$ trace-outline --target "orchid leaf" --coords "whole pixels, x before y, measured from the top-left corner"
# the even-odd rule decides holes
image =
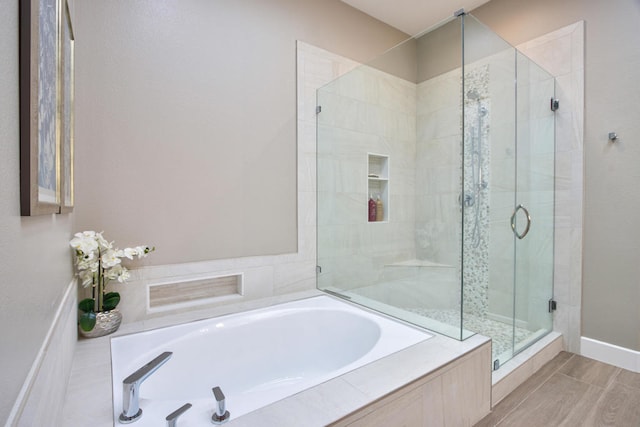
[[[86,298],[81,301],[78,305],[79,310],[80,310],[85,313],[90,313],[94,311],[94,307],[95,303],[94,299],[90,298]]]
[[[104,295],[103,302],[102,310],[107,311],[112,310],[116,308],[120,301],[120,294],[117,292],[109,292]]]
[[[93,312],[84,312],[79,318],[79,323],[80,327],[82,330],[87,332],[92,330],[95,326],[96,322],[96,314]]]

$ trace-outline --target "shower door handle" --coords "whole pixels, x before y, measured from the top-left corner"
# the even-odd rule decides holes
[[[528,233],[530,229],[531,223],[531,217],[527,209],[520,203],[515,209],[511,217],[511,227],[513,232],[518,239],[523,239]],[[527,220],[527,224],[525,230],[521,235],[516,229],[515,219],[517,214],[520,209],[524,210]]]

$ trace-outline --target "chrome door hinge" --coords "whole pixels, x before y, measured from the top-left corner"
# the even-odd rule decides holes
[[[318,265],[316,267],[316,272],[317,274],[321,274],[322,272],[322,267]]]
[[[554,299],[550,299],[548,302],[548,312],[551,313],[557,310],[557,303]]]
[[[559,100],[556,98],[551,98],[550,103],[550,107],[551,111],[555,112],[556,111],[559,109]]]
[[[322,109],[322,108],[319,104],[316,108],[316,114],[317,114],[321,113]]]

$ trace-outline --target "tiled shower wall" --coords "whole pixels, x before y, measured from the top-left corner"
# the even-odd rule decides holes
[[[458,68],[418,84],[418,163],[425,168],[422,172],[418,171],[418,197],[421,201],[417,214],[417,251],[420,258],[456,266],[457,276],[450,286],[459,287],[461,246],[461,205],[466,198],[464,221],[465,241],[464,245],[465,267],[464,307],[466,312],[479,316],[492,312],[507,317],[512,313],[513,289],[513,235],[510,228],[509,219],[514,204],[515,176],[515,109],[513,79],[514,75],[514,51],[510,49],[465,66],[465,92],[477,92],[479,102],[465,97],[465,195],[461,194],[461,146],[462,112],[460,107],[461,93],[461,69]],[[473,167],[478,175],[482,169],[482,181],[487,182],[487,189],[476,190],[475,186],[482,183],[473,181]],[[488,307],[497,296],[502,297],[504,304]],[[482,164],[478,170],[478,153],[482,153]],[[478,214],[478,230],[476,230],[476,209]]]
[[[415,143],[416,99],[415,84],[368,66],[360,66],[318,91],[318,102],[322,109],[318,116],[318,254],[322,273],[319,278],[321,287],[332,286],[345,290],[371,285],[381,281],[386,265],[415,258],[415,166],[416,162]],[[367,205],[370,191],[367,178],[369,153],[386,156],[388,160],[388,204],[384,208],[388,215],[388,221],[368,222]],[[376,190],[371,195],[376,199]]]
[[[442,264],[453,266],[459,271],[460,255],[460,232],[459,228],[461,213],[458,198],[460,192],[461,160],[461,107],[461,69],[456,69],[420,83],[417,87],[417,139],[416,144],[417,162],[420,166],[416,172],[417,203],[416,216],[416,250],[418,259],[427,259]]]

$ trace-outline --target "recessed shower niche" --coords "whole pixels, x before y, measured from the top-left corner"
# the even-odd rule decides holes
[[[496,368],[552,330],[552,315],[548,309],[553,290],[555,119],[548,102],[555,97],[555,82],[552,76],[469,14],[463,14],[390,50],[383,55],[344,74],[318,90],[317,101],[322,108],[317,116],[318,248],[319,288],[346,297],[355,302],[460,340],[477,333],[493,338],[493,364]],[[384,226],[372,226],[366,219],[366,202],[380,194],[384,211]]]
[[[367,176],[368,196],[367,203],[367,217],[369,222],[386,222],[389,218],[389,157],[384,155],[368,153],[367,158],[368,167]],[[376,206],[374,210],[375,214],[372,218],[370,205],[374,202]]]

